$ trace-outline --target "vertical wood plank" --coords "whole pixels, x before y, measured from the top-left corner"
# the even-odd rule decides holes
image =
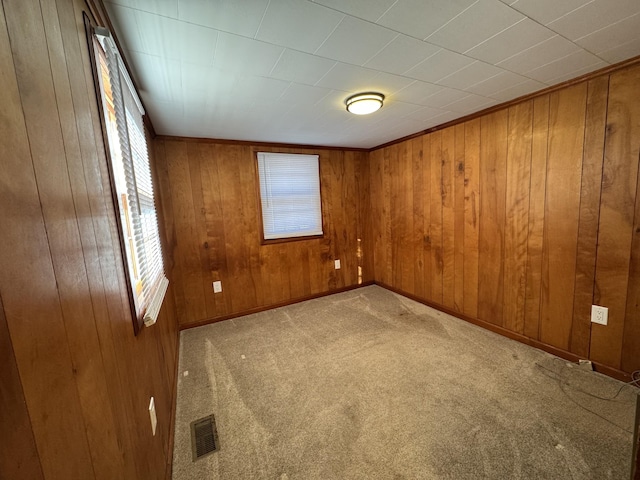
[[[322,273],[323,285],[323,291],[335,290],[337,287],[337,277],[334,262],[336,258],[335,227],[334,228],[335,217],[340,214],[334,210],[340,205],[339,194],[336,190],[339,184],[335,181],[335,165],[336,157],[331,155],[331,152],[320,156],[321,168],[321,191],[323,207],[323,216],[328,229],[323,240],[323,251],[321,255],[321,262],[320,269]]]
[[[402,262],[403,258],[400,246],[402,242],[404,231],[404,225],[403,218],[405,206],[404,203],[405,197],[402,193],[402,167],[400,161],[400,145],[396,144],[388,147],[389,156],[390,188],[390,242],[391,258],[390,285],[401,286],[402,278]]]
[[[573,309],[581,181],[587,84],[580,84],[575,86],[550,94],[549,130],[545,214],[542,273],[541,332],[541,340],[550,345],[567,350],[569,346]]]
[[[450,127],[442,130],[442,179],[441,183],[442,205],[442,257],[443,305],[450,309],[454,309],[455,301],[455,234],[454,230],[455,224],[455,218],[454,205],[455,207],[454,188],[455,142],[455,127]]]
[[[424,280],[424,298],[433,302],[432,275],[432,262],[431,258],[433,253],[430,235],[431,229],[431,180],[432,158],[431,145],[432,135],[424,135],[422,139],[423,141],[423,163],[422,167],[423,201],[423,237],[422,241]]]
[[[463,313],[474,318],[478,316],[478,285],[479,227],[480,189],[479,185],[480,177],[480,143],[481,119],[475,119],[465,123],[465,152],[464,175],[464,299]]]
[[[41,162],[47,157],[46,139],[61,145],[60,126],[56,136],[49,137],[42,132],[52,132],[46,117],[57,114],[40,5],[24,2],[14,2],[5,6],[0,18],[0,73],[3,87],[0,91],[0,100],[3,106],[1,116],[4,134],[0,138],[0,150],[7,153],[3,157],[3,167],[0,173],[0,225],[0,242],[3,247],[0,251],[0,291],[20,377],[44,476],[54,478],[95,478],[86,433],[76,382],[73,375],[73,363],[68,347],[63,317],[33,164],[34,160]],[[35,101],[48,95],[49,109],[38,113],[34,108]],[[74,452],[76,462],[63,462],[69,450]],[[29,107],[21,104],[27,94],[31,100]],[[31,292],[27,302],[24,292]]]
[[[465,124],[461,123],[455,126],[455,151],[454,174],[454,266],[455,271],[454,278],[454,310],[458,312],[462,312],[464,307],[464,269],[465,213]]]
[[[383,246],[384,250],[383,257],[383,263],[381,267],[381,276],[382,282],[391,285],[393,280],[392,271],[393,266],[392,245],[392,223],[391,192],[392,192],[391,181],[393,174],[391,163],[391,159],[392,151],[391,147],[383,148],[383,178],[382,182],[383,190],[383,219],[382,224]]]
[[[373,256],[374,252],[374,226],[376,219],[372,211],[373,195],[371,188],[373,164],[369,158],[369,154],[365,152],[358,152],[355,154],[356,164],[356,179],[358,202],[357,237],[358,245],[357,245],[359,260],[358,264],[361,268],[361,277],[358,283],[369,282],[374,280],[375,276],[375,272],[374,268],[375,264]]]
[[[91,212],[88,201],[76,121],[76,112],[72,97],[69,71],[73,72],[78,66],[70,64],[75,59],[67,54],[64,47],[56,3],[41,1],[43,24],[57,107],[59,121],[50,123],[52,135],[61,131],[62,147],[58,152],[49,140],[50,152],[57,161],[48,160],[44,178],[38,180],[45,217],[61,214],[68,219],[76,215],[76,224],[67,221],[64,228],[48,228],[49,238],[65,321],[67,336],[76,374],[76,381],[96,478],[112,478],[124,471],[122,444],[126,441],[114,418],[110,395],[120,393],[113,383],[107,380],[108,375],[101,350],[101,341],[96,323],[97,309],[92,300],[90,275],[98,273],[88,258],[95,258],[95,252],[91,247],[95,242]],[[53,193],[55,206],[48,214],[46,197],[41,193],[45,188]],[[66,174],[66,178],[59,182],[48,168],[53,168]],[[69,255],[70,251],[78,252],[74,257]],[[56,239],[53,230],[60,236]],[[108,373],[116,373],[113,368]]]
[[[370,170],[370,201],[371,220],[373,236],[373,251],[374,279],[382,281],[383,277],[384,264],[384,230],[383,226],[384,220],[383,200],[384,196],[383,189],[383,151],[380,149],[368,154]]]
[[[260,231],[256,226],[260,224],[258,220],[260,214],[257,194],[259,187],[254,168],[256,160],[254,150],[250,147],[246,146],[241,150],[242,160],[240,171],[240,196],[239,200],[242,207],[242,228],[243,236],[240,241],[244,247],[243,251],[248,267],[246,271],[248,291],[243,292],[252,307],[264,304],[265,291],[263,287],[260,257]],[[303,277],[300,282],[303,293],[309,289],[309,279]],[[299,268],[303,270],[305,266],[304,260],[299,259]]]
[[[177,237],[177,246],[175,258],[176,263],[174,271],[176,276],[179,280],[176,298],[178,312],[184,312],[179,318],[182,323],[185,318],[200,319],[206,318],[207,311],[204,299],[203,284],[197,227],[194,210],[187,144],[185,141],[165,141],[165,150],[167,158],[167,166],[172,185],[171,192],[171,201],[173,208],[173,215]]]
[[[542,260],[546,187],[549,123],[549,95],[544,95],[533,100],[533,120],[531,170],[529,205],[529,215],[525,298],[524,333],[529,338],[540,339],[540,315]]]
[[[596,294],[593,302],[609,308],[608,326],[593,324],[592,329],[590,354],[592,359],[617,368],[621,367],[623,336],[629,286],[629,275],[631,264],[631,251],[634,234],[633,230],[638,176],[640,140],[640,104],[637,100],[640,96],[640,68],[635,67],[610,75],[606,139],[598,240],[596,271]]]
[[[497,325],[503,325],[504,255],[504,240],[506,180],[507,135],[508,110],[501,110],[481,118],[480,181],[479,273],[478,310],[478,318]]]
[[[353,265],[352,254],[355,255],[356,249],[356,242],[352,235],[355,230],[347,227],[348,219],[355,219],[356,215],[354,207],[355,191],[353,188],[353,172],[349,169],[351,154],[343,151],[332,151],[337,163],[336,174],[334,180],[339,187],[337,190],[340,197],[335,201],[338,206],[339,215],[334,223],[334,227],[336,230],[336,245],[339,249],[339,253],[336,258],[341,259],[341,264],[344,262],[340,270],[336,272],[340,277],[337,287],[342,288],[350,284],[355,283],[355,278],[351,274]]]
[[[593,302],[598,226],[604,154],[604,141],[606,125],[608,90],[608,76],[602,76],[588,82],[587,103],[581,188],[574,301],[573,306],[573,319],[571,331],[570,351],[588,359],[591,330],[591,306]]]
[[[211,303],[207,303],[207,314],[212,317],[229,314],[230,310],[230,298],[223,292],[214,294],[212,283],[216,281],[220,281],[228,276],[226,248],[226,241],[223,217],[221,193],[218,170],[218,156],[213,145],[204,145],[200,165],[200,174],[202,187],[204,215],[204,221],[206,244],[205,248],[206,260],[206,271],[208,275],[203,272],[203,277],[207,278],[210,283],[203,285],[206,294],[213,303],[214,311],[210,313]]]
[[[42,470],[26,405],[23,391],[7,325],[1,298],[0,299],[0,364],[4,367],[0,368],[0,411],[5,413],[0,424],[0,477],[8,479],[25,478],[39,480],[43,478]]]
[[[628,288],[621,356],[621,369],[626,372],[633,372],[640,369],[640,192],[636,191],[636,197],[634,223],[632,231],[633,237],[631,248]],[[640,170],[639,168],[637,183],[640,187]]]
[[[358,227],[357,223],[358,215],[358,194],[355,152],[350,151],[343,154],[344,173],[341,179],[342,188],[341,193],[343,203],[344,213],[342,228],[343,233],[342,236],[343,239],[341,257],[344,261],[342,268],[344,272],[343,279],[345,286],[357,284],[357,279],[358,275],[357,271],[358,261],[357,255],[358,249]]]
[[[402,220],[402,227],[401,246],[399,248],[399,254],[402,258],[401,263],[401,279],[400,288],[406,292],[415,293],[415,259],[411,241],[413,237],[414,228],[413,205],[413,197],[412,144],[409,140],[400,144],[399,156],[401,171],[401,194],[403,197],[403,208],[401,212]]]
[[[442,221],[443,206],[442,202],[443,198],[442,193],[442,131],[438,131],[431,134],[431,150],[430,169],[431,176],[430,180],[431,184],[430,201],[430,227],[429,231],[431,272],[431,300],[438,304],[443,304],[443,256]]]
[[[412,161],[411,172],[413,197],[412,201],[413,209],[413,226],[411,242],[413,253],[413,258],[415,263],[414,274],[414,294],[420,298],[425,298],[425,272],[424,264],[425,260],[424,249],[424,209],[425,205],[423,168],[424,162],[423,140],[422,136],[411,140]]]
[[[529,213],[529,198],[532,138],[533,108],[533,101],[526,101],[509,108],[509,122],[507,164],[506,208],[505,242],[504,253],[504,286],[503,307],[504,325],[507,329],[519,333],[524,333],[524,319],[526,284],[527,244]]]
[[[246,169],[250,171],[252,167],[250,150],[248,146],[220,145],[215,147],[218,160],[220,183],[223,187],[221,193],[223,220],[226,243],[225,249],[227,260],[227,277],[222,280],[223,292],[220,294],[230,298],[231,311],[243,311],[255,306],[256,298],[249,262],[250,253],[247,243],[249,235],[260,235],[256,230],[249,231],[247,226],[249,221],[257,226],[256,218],[248,219],[245,203],[242,197],[242,171]],[[283,287],[286,283],[286,294],[283,299],[289,298],[289,285],[288,270],[281,270]],[[288,258],[280,258],[281,264],[288,265]]]
[[[213,291],[212,282],[215,280],[209,267],[209,254],[210,246],[207,231],[207,220],[206,216],[207,208],[204,202],[204,189],[208,186],[202,175],[203,164],[206,160],[206,149],[204,145],[196,143],[186,143],[186,150],[187,160],[189,171],[189,176],[191,183],[191,190],[194,224],[194,243],[199,255],[202,286],[195,292],[202,293],[202,303],[204,307],[204,318],[214,317],[216,313],[216,304]]]

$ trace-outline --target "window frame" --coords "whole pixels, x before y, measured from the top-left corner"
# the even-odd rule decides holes
[[[294,242],[324,239],[326,232],[326,228],[324,212],[324,203],[322,189],[322,157],[320,153],[312,152],[294,152],[272,151],[261,149],[262,150],[254,149],[254,159],[256,190],[260,231],[260,239],[261,245],[267,245]],[[299,155],[313,155],[317,156],[318,166],[318,189],[320,209],[320,219],[322,230],[322,234],[310,235],[303,236],[299,235],[288,237],[269,239],[265,238],[264,219],[262,205],[262,198],[260,182],[259,157],[261,153],[286,155],[290,155],[294,156]]]
[[[145,325],[150,326],[156,322],[168,291],[168,282],[165,268],[166,262],[160,224],[161,212],[158,205],[157,182],[151,159],[152,146],[149,137],[148,119],[117,42],[108,29],[95,25],[85,14],[84,18],[87,42],[93,78],[106,163],[113,206],[122,263],[134,331],[134,335],[138,335]],[[142,130],[137,129],[142,136],[146,145],[148,166],[153,196],[153,205],[156,219],[160,267],[159,273],[148,291],[148,296],[142,304],[139,300],[140,293],[136,293],[131,270],[138,268],[139,264],[135,259],[137,252],[130,254],[130,249],[127,245],[127,239],[124,232],[135,225],[125,225],[122,218],[129,215],[128,206],[123,209],[120,201],[113,159],[103,103],[101,59],[97,58],[94,41],[98,43],[97,35],[103,35],[108,32],[119,57],[119,77],[123,68],[128,77],[120,80],[121,86],[124,90],[126,83],[133,90],[134,102],[139,105],[141,118]],[[142,289],[143,273],[139,275],[140,289],[143,293]],[[129,140],[129,149],[133,155],[133,146]],[[135,168],[133,157],[131,157],[131,168]],[[139,192],[136,187],[136,203]],[[126,109],[125,118],[127,113],[132,114]]]

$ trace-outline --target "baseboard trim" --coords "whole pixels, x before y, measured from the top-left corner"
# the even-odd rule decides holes
[[[172,393],[170,417],[169,430],[169,436],[167,450],[167,458],[165,474],[165,480],[171,480],[172,476],[173,455],[175,432],[175,423],[177,400],[177,383],[179,372],[179,370],[180,330],[176,332],[177,339],[176,340],[176,345],[174,357],[174,363],[175,363],[173,384]]]
[[[181,331],[206,325],[244,316],[290,305],[330,295],[344,292],[368,286],[373,285],[374,281],[368,281],[361,284],[357,284],[339,288],[332,290],[311,295],[292,299],[274,304],[257,307],[226,315],[211,318],[178,326]]]
[[[375,284],[381,287],[435,309],[481,327],[498,334],[527,345],[547,352],[569,361],[577,363],[582,357],[570,352],[544,343],[538,340],[533,339],[491,323],[464,314],[453,310],[410,293],[376,280]],[[619,380],[629,383],[632,379],[630,374],[614,368],[592,361],[595,371]]]

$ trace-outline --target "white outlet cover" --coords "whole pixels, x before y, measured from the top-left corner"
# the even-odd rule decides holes
[[[151,397],[149,407],[149,412],[151,423],[153,436],[155,436],[156,432],[157,424],[157,419],[154,400],[154,397]]]
[[[334,261],[335,265],[335,268],[336,270],[341,268],[341,264],[339,259],[338,259]]]
[[[592,305],[591,316],[591,322],[603,325],[608,325],[608,308],[606,307],[596,305]]]
[[[213,289],[214,293],[221,293],[222,291],[221,281],[214,281],[213,284]]]

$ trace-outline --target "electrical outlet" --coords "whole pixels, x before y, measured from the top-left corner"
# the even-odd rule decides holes
[[[341,264],[339,259],[338,259],[334,261],[335,265],[335,269],[337,270],[341,268]]]
[[[154,400],[154,397],[151,397],[149,407],[149,412],[151,423],[153,436],[155,436],[156,432],[157,424],[157,419]]]
[[[607,325],[608,321],[608,308],[596,305],[592,305],[591,318],[591,322],[603,325]]]
[[[221,281],[214,281],[213,284],[213,289],[214,293],[221,293],[222,291]]]

